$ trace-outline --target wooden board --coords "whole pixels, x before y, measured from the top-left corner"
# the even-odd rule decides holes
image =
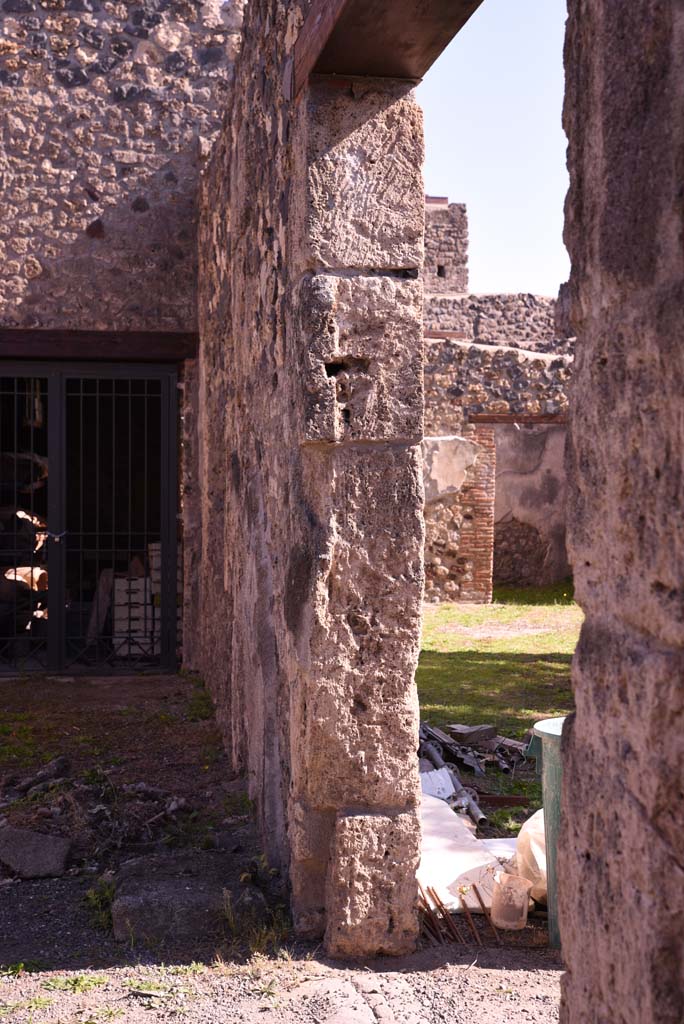
[[[466,405],[466,418],[468,423],[477,424],[503,424],[507,423],[530,424],[551,424],[564,425],[569,421],[566,413],[546,414],[506,413],[499,414],[492,413],[468,414]]]
[[[17,359],[68,360],[125,362],[176,362],[196,357],[198,349],[198,335],[193,332],[139,332],[75,331],[32,329],[7,329],[0,329],[0,358]]]
[[[385,77],[415,80],[421,79],[453,38],[477,9],[483,0],[314,0],[301,31],[295,50],[295,96],[303,88],[310,73],[331,75]]]

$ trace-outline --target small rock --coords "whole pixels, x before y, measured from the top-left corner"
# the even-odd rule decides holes
[[[69,771],[69,763],[67,758],[63,756],[59,756],[48,763],[32,775],[15,786],[16,791],[20,793],[25,793],[34,787],[46,781],[65,776]]]
[[[70,840],[6,826],[0,829],[0,861],[22,878],[56,877],[64,873],[71,845]]]

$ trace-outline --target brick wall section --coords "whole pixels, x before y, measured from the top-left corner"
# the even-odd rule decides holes
[[[460,498],[463,520],[460,543],[459,557],[469,565],[468,578],[461,582],[460,597],[461,601],[490,602],[492,597],[496,455],[495,432],[492,426],[477,424],[471,435],[479,449],[477,460],[469,472]]]
[[[492,580],[496,459],[495,431],[492,426],[480,424],[463,426],[461,436],[477,446],[477,455],[474,464],[468,468],[460,492],[440,498],[426,505],[426,549],[425,560],[426,582],[426,601],[440,601],[489,602],[492,596]]]

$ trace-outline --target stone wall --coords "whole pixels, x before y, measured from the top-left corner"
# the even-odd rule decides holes
[[[490,601],[492,593],[492,566],[498,566],[500,582],[547,583],[568,575],[564,543],[564,494],[561,450],[555,440],[557,428],[539,427],[523,436],[550,439],[540,452],[531,441],[526,461],[513,443],[505,443],[506,431],[519,435],[513,426],[496,428],[496,446],[492,427],[472,421],[477,416],[565,415],[572,361],[570,356],[448,339],[427,339],[425,371],[425,430],[435,451],[442,447],[441,463],[455,450],[455,437],[475,446],[472,463],[463,480],[460,493],[452,489],[437,492],[426,504],[426,596],[428,600]],[[501,521],[495,531],[495,493],[499,486],[502,496],[496,518]],[[528,565],[523,556],[532,555]],[[497,539],[501,544],[497,559]]]
[[[566,966],[561,1022],[619,1021],[623,1024],[680,1024],[684,1002],[684,740],[684,500],[682,395],[684,388],[684,322],[681,154],[684,150],[684,12],[681,4],[653,0],[627,5],[601,0],[570,0],[565,54],[567,81],[564,121],[569,140],[570,191],[567,202],[565,238],[572,261],[571,290],[572,317],[578,336],[569,437],[569,545],[575,569],[576,594],[586,617],[572,669],[576,711],[564,728],[562,823],[558,865],[561,935]]]
[[[472,344],[450,339],[427,339],[425,373],[426,433],[430,436],[460,432],[470,417],[485,414],[510,415],[565,415],[568,407],[568,392],[572,369],[572,358],[548,353],[525,351],[515,347]]]
[[[518,425],[512,424],[496,424],[496,478],[493,582],[542,586],[565,580],[570,574],[565,542],[566,520],[565,426],[545,425]]]
[[[448,203],[448,200],[438,201],[426,196],[425,259],[422,275],[426,293],[465,293],[468,288],[468,224],[465,204]]]
[[[221,707],[221,722],[236,764],[245,768],[271,861],[289,873],[295,926],[301,935],[325,936],[328,950],[338,954],[402,953],[412,947],[417,933],[415,870],[418,858],[417,702],[414,684],[423,579],[422,479],[419,447],[422,434],[421,260],[423,239],[422,123],[410,86],[391,82],[318,80],[296,104],[287,99],[300,6],[256,0],[247,7],[247,27],[226,123],[203,183],[201,239],[201,340],[199,391],[201,569],[196,621],[198,663]],[[354,188],[345,172],[354,153]]]
[[[561,334],[562,322],[556,323],[556,299],[524,293],[496,295],[465,295],[461,296],[432,294],[426,296],[425,309],[425,331],[452,331],[461,335],[463,339],[482,344],[495,344],[557,354],[572,354],[572,339]]]
[[[98,0],[4,0],[0,49],[0,123],[4,140],[0,163],[4,210],[0,228],[0,324],[5,326],[124,330],[194,330],[196,326],[196,198],[201,161],[219,127],[233,61],[239,45],[243,0],[146,0],[141,4]]]

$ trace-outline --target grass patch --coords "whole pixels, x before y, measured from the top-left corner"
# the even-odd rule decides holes
[[[539,719],[567,714],[573,706],[570,684],[570,663],[579,635],[583,614],[572,598],[572,586],[562,584],[547,588],[499,588],[491,605],[444,604],[425,607],[422,648],[417,677],[422,719],[436,726],[458,721],[469,724],[492,723],[502,735],[519,738]]]
[[[61,977],[50,979],[43,983],[43,987],[47,990],[63,991],[76,994],[87,992],[94,988],[106,984],[106,979],[102,977],[82,975],[78,975],[70,977]]]
[[[211,720],[214,716],[214,707],[210,696],[202,680],[196,677],[193,684],[193,690],[189,698],[186,713],[186,717],[189,722],[199,722]]]

